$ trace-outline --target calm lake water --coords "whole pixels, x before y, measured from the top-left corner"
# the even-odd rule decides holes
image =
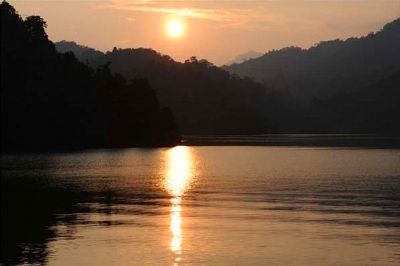
[[[174,148],[99,150],[60,154],[4,155],[1,160],[2,174],[2,261],[7,264],[38,265],[283,265],[400,265],[400,149],[392,149],[240,146],[203,146],[191,147],[182,146]]]

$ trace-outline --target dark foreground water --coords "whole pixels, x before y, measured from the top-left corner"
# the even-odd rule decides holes
[[[4,155],[1,160],[2,176],[2,259],[4,264],[39,265],[262,265],[400,265],[400,149],[388,149],[269,147],[246,146],[192,147],[181,146],[169,149],[139,149],[101,150],[59,154],[15,155]]]

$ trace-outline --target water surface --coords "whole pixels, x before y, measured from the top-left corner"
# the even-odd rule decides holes
[[[182,146],[169,149],[136,149],[98,150],[70,153],[2,156],[2,257],[7,264],[52,265],[389,265],[400,265],[400,150],[390,149],[230,146],[188,147]]]

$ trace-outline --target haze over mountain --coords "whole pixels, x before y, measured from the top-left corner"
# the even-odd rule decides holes
[[[252,50],[245,53],[241,54],[237,56],[231,60],[224,64],[225,65],[239,64],[244,62],[250,59],[253,59],[259,57],[263,55],[264,54]]]
[[[247,76],[253,78],[269,87],[284,91],[297,98],[307,101],[317,98],[326,98],[336,93],[353,91],[385,77],[389,74],[398,71],[400,67],[400,18],[385,25],[382,30],[360,38],[350,38],[344,41],[340,40],[323,41],[308,49],[303,49],[296,47],[289,47],[278,50],[271,51],[258,58],[224,67],[228,71],[242,77]]]
[[[271,93],[266,109],[269,125],[275,132],[300,133],[367,133],[391,135],[396,135],[400,134],[400,123],[398,123],[400,113],[400,72],[396,72],[387,75],[386,77],[363,87],[359,87],[350,92],[338,93],[326,99],[314,99],[309,104],[303,105],[296,104],[293,98],[287,96],[287,94],[278,92]]]
[[[312,102],[308,118],[304,123],[308,123],[310,127],[319,128],[324,128],[326,132],[345,132],[346,130],[350,132],[382,132],[387,134],[400,133],[400,125],[399,121],[400,115],[400,70],[388,75],[386,77],[354,91],[337,94],[330,98],[323,100],[316,100]]]

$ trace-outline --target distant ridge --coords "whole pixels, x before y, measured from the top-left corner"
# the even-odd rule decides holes
[[[250,59],[258,58],[264,54],[252,50],[245,53],[241,54],[237,56],[233,59],[224,64],[225,65],[239,64],[244,62]]]

